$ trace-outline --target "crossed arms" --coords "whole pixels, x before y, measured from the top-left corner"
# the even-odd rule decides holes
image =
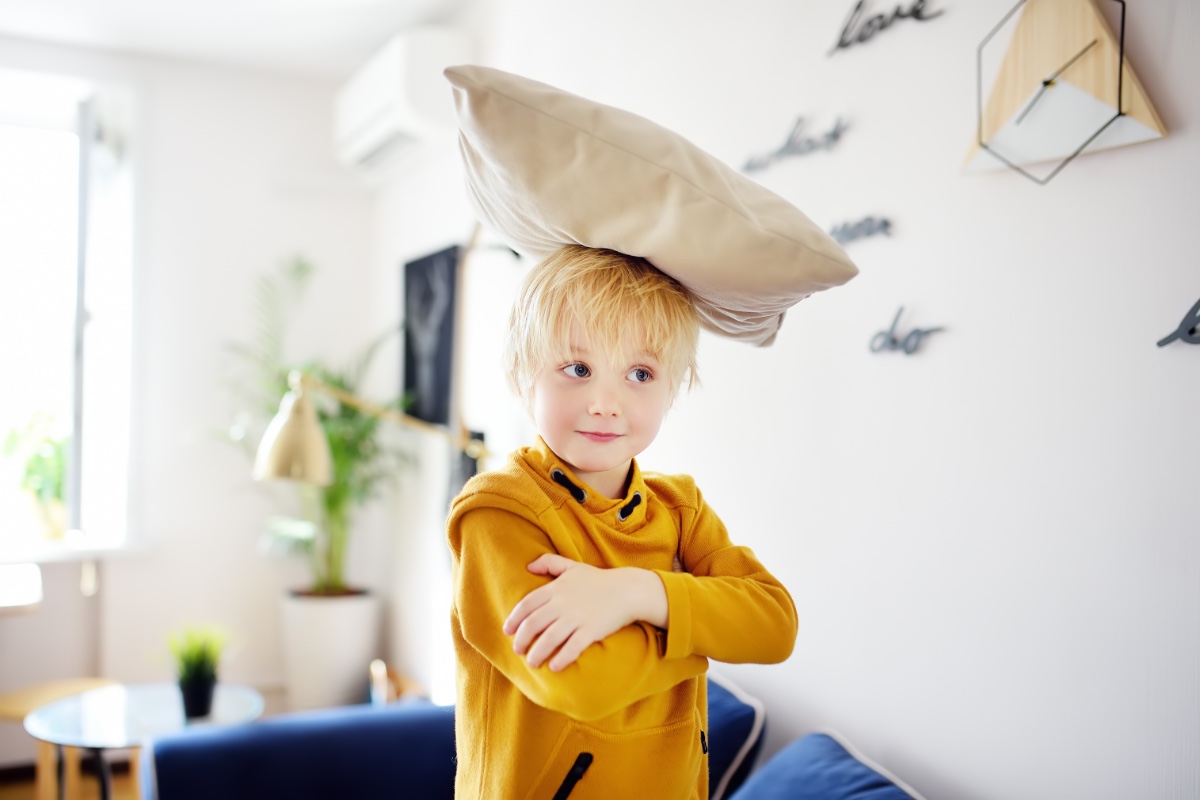
[[[454,602],[463,637],[533,702],[580,720],[597,719],[705,672],[709,658],[732,662],[778,663],[790,655],[796,636],[796,613],[789,594],[747,548],[733,546],[721,521],[706,506],[697,494],[697,505],[681,509],[681,554],[686,572],[618,567],[605,570],[566,556],[526,508],[498,497],[495,503],[478,503],[454,518],[449,536],[456,559]]]

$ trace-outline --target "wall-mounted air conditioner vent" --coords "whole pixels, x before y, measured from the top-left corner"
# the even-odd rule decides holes
[[[442,73],[445,67],[469,62],[469,45],[465,33],[453,28],[427,27],[404,32],[394,37],[355,73],[339,92],[335,101],[334,139],[338,161],[349,167],[367,170],[394,157],[435,136],[443,136],[454,129],[455,121],[452,92]]]

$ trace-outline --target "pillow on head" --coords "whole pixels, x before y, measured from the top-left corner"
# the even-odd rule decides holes
[[[842,284],[858,272],[837,243],[790,203],[742,175],[677,134],[634,114],[583,98],[523,77],[481,66],[457,66],[444,70],[454,89],[469,199],[483,222],[515,250],[540,261],[564,244],[576,243],[641,256],[688,287],[697,299],[702,325],[715,332],[762,346],[772,342],[787,309],[814,292]]]
[[[745,782],[730,800],[924,800],[916,791],[831,734],[813,733],[792,742],[781,750]]]

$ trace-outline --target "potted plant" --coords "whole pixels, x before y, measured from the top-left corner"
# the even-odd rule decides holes
[[[60,432],[52,414],[37,413],[23,428],[11,430],[5,438],[3,452],[6,457],[22,459],[20,487],[30,497],[40,519],[45,537],[54,539],[63,538],[68,518],[65,505],[67,461],[70,438],[68,434]]]
[[[208,716],[211,711],[213,696],[218,676],[218,665],[227,641],[227,635],[223,630],[214,626],[187,626],[169,636],[168,645],[174,658],[177,680],[181,693],[185,718],[192,719]]]
[[[345,573],[346,557],[351,538],[353,510],[375,497],[409,459],[405,453],[385,443],[381,419],[323,396],[311,396],[332,455],[333,479],[329,487],[303,487],[304,513],[302,517],[276,516],[269,523],[270,540],[274,549],[307,553],[311,569],[311,584],[301,592],[312,595],[341,595],[362,593],[347,583]],[[244,405],[229,432],[229,439],[243,446],[250,457],[288,388],[290,372],[297,369],[348,393],[355,394],[381,346],[399,331],[398,325],[377,338],[345,369],[332,368],[313,361],[294,362],[284,354],[284,341],[294,304],[304,295],[314,267],[300,257],[285,262],[277,273],[264,274],[256,284],[255,295],[258,314],[255,343],[230,345],[229,351],[252,372],[248,380],[243,372],[233,389]],[[403,411],[411,404],[402,396],[381,405]]]
[[[290,705],[295,709],[348,702],[361,687],[365,666],[376,654],[381,616],[378,599],[347,581],[346,560],[353,533],[353,512],[378,494],[408,460],[406,454],[386,442],[381,419],[321,395],[309,393],[332,454],[333,480],[327,487],[301,486],[302,516],[275,516],[268,525],[268,541],[273,549],[305,554],[310,566],[310,583],[284,597],[283,611],[285,668]],[[255,295],[258,314],[256,338],[252,345],[232,345],[230,350],[250,371],[234,389],[245,400],[241,415],[229,434],[251,457],[288,387],[289,374],[297,369],[331,386],[355,395],[378,351],[399,329],[398,325],[375,340],[344,370],[312,362],[291,361],[284,352],[284,341],[295,304],[303,295],[313,271],[308,261],[298,258],[285,262],[277,272],[264,274],[257,283]],[[403,396],[381,405],[403,411],[409,405]]]

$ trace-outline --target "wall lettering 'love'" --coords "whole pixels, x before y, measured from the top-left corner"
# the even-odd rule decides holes
[[[863,19],[866,11],[867,0],[859,0],[851,12],[835,47],[830,51],[829,55],[858,43],[864,43],[873,37],[876,33],[889,27],[899,19],[909,18],[919,21],[927,21],[941,15],[945,10],[928,13],[923,0],[916,0],[906,9],[899,5],[889,14],[875,14]]]

